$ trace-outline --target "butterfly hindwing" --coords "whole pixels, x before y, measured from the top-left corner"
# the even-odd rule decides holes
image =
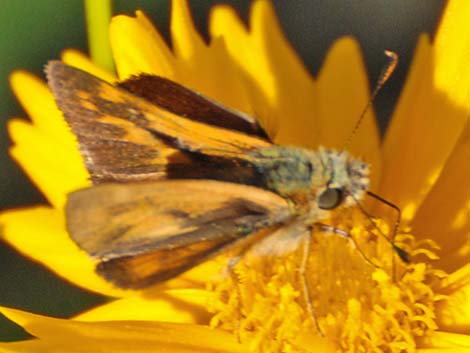
[[[102,261],[97,265],[96,271],[109,281],[121,288],[132,288],[136,289],[159,283],[174,277],[186,271],[219,253],[219,251],[234,243],[234,240],[229,238],[216,238],[218,239],[204,240],[171,248],[165,248],[154,250],[150,250],[137,256],[124,256]]]
[[[122,287],[140,287],[148,283],[162,281],[195,265],[214,255],[221,249],[263,229],[280,225],[292,218],[288,202],[276,194],[250,186],[207,180],[174,180],[155,182],[120,184],[104,184],[77,191],[69,195],[66,211],[68,230],[75,242],[88,253],[101,261],[98,271],[111,281]]]

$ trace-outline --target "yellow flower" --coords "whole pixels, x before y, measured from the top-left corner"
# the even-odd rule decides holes
[[[88,351],[245,352],[249,350],[266,352],[359,351],[369,352],[470,351],[470,273],[469,258],[470,210],[470,123],[468,118],[470,110],[470,37],[466,31],[470,5],[467,0],[451,0],[448,5],[436,39],[421,36],[406,85],[383,144],[379,142],[373,112],[369,111],[350,148],[352,154],[361,156],[372,165],[372,190],[402,207],[404,231],[396,239],[411,254],[411,264],[404,264],[395,259],[381,233],[390,234],[386,221],[377,221],[373,227],[360,213],[338,214],[333,218],[354,236],[365,256],[350,248],[345,240],[335,236],[314,235],[308,269],[310,301],[305,302],[298,284],[298,257],[296,253],[268,259],[250,255],[235,268],[235,276],[225,279],[217,276],[224,267],[223,259],[210,261],[162,285],[139,291],[126,291],[114,287],[95,274],[94,265],[86,253],[78,249],[66,233],[63,207],[68,192],[90,185],[75,142],[54,102],[51,93],[42,81],[25,72],[15,72],[12,76],[12,88],[32,119],[31,123],[18,119],[10,120],[9,128],[14,144],[10,153],[23,167],[52,205],[3,212],[0,217],[4,239],[20,251],[77,285],[117,299],[68,320],[51,318],[6,308],[1,312],[38,338],[34,340],[0,344],[0,352]],[[116,16],[111,23],[111,42],[119,80],[143,72],[164,76],[203,93],[230,106],[258,117],[277,143],[298,145],[314,149],[320,146],[341,147],[368,99],[367,81],[358,45],[352,38],[344,38],[333,44],[318,77],[312,79],[281,33],[270,3],[264,0],[254,1],[248,31],[232,9],[226,6],[214,7],[210,21],[211,44],[206,45],[194,27],[185,0],[174,0],[171,27],[173,50],[169,49],[143,13],[137,12],[136,17]],[[73,51],[66,51],[61,60],[111,82],[118,79],[93,65],[87,58]],[[315,309],[316,321],[306,308],[309,303]]]

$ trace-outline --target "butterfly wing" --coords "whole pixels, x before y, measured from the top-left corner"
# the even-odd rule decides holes
[[[248,152],[271,145],[266,139],[256,135],[253,122],[232,112],[226,113],[222,119],[241,130],[231,130],[209,124],[218,117],[209,114],[220,114],[223,109],[201,96],[199,100],[196,99],[197,94],[191,95],[185,109],[185,115],[195,114],[196,108],[206,105],[211,107],[208,111],[206,121],[200,115],[195,119],[178,115],[151,103],[121,88],[109,84],[85,72],[58,62],[51,62],[46,69],[49,84],[59,107],[78,139],[81,151],[88,169],[95,183],[106,181],[129,181],[156,180],[178,178],[208,178],[232,181],[230,170],[244,168],[245,162],[251,158]],[[170,87],[168,102],[165,107],[175,110],[178,103],[175,95],[183,92],[189,98],[189,93],[178,85],[172,85],[161,79],[153,79],[160,86],[157,93],[164,94],[164,87]],[[222,165],[228,171],[214,177],[210,177],[214,165]],[[252,177],[252,172],[247,170],[248,177]],[[250,133],[242,132],[248,130],[251,125]]]
[[[173,180],[149,183],[104,184],[77,191],[69,195],[66,211],[68,230],[75,242],[91,255],[100,260],[97,270],[110,281],[121,287],[137,288],[168,279],[190,268],[212,256],[222,249],[263,229],[280,225],[292,218],[288,202],[276,194],[250,186],[207,180]]]

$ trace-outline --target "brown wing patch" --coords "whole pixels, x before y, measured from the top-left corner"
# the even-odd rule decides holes
[[[140,97],[144,98],[150,102],[180,116],[187,117],[195,121],[232,130],[236,130],[250,135],[254,135],[268,140],[268,136],[258,123],[256,119],[248,115],[225,106],[195,91],[189,89],[172,81],[165,78],[153,75],[142,74],[130,78],[120,83],[119,86]]]
[[[174,277],[183,272],[203,262],[215,254],[226,245],[233,241],[229,238],[217,238],[219,239],[202,240],[196,243],[184,245],[169,249],[160,249],[136,256],[126,256],[103,261],[98,264],[96,269],[98,273],[104,277],[109,281],[122,288],[141,288],[161,282]]]

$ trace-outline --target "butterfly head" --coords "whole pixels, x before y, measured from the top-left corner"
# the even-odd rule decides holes
[[[317,193],[317,201],[319,209],[330,210],[342,205],[347,207],[352,205],[363,198],[369,187],[369,167],[366,163],[354,158],[344,151],[339,152],[335,150],[320,148],[317,153],[319,162],[321,166],[322,173],[317,173],[313,175],[312,183],[317,188],[320,186]]]

